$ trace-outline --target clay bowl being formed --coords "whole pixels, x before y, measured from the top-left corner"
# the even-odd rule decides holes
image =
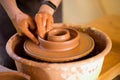
[[[29,40],[25,41],[24,48],[24,49],[26,52],[26,54],[30,55],[32,57],[37,59],[46,61],[51,62],[63,62],[72,60],[80,58],[85,56],[89,54],[94,48],[94,41],[91,37],[84,33],[80,32],[76,31],[78,30],[67,28],[55,28],[50,31],[49,30],[47,37],[46,35],[46,39],[43,39],[39,37],[38,38],[40,42],[40,43],[39,47]]]
[[[48,36],[46,37],[49,39],[43,39],[39,37],[38,38],[40,42],[40,47],[46,49],[46,50],[55,51],[63,51],[70,50],[78,46],[79,45],[79,41],[80,37],[79,39],[80,36],[78,31],[72,29],[66,28],[54,28],[54,29],[48,32]]]
[[[49,41],[59,42],[63,42],[69,40],[70,38],[70,34],[69,30],[68,30],[64,28],[57,28],[59,29],[54,29],[48,32],[47,39]],[[76,35],[77,35],[77,34],[76,33]],[[39,36],[39,38],[40,38],[40,37]]]
[[[87,27],[82,27],[78,25],[64,24],[54,24],[54,26],[59,27],[63,26],[67,28],[72,28],[77,30],[77,31],[85,33],[92,37],[94,39],[95,45],[94,50],[89,54],[84,57],[80,58],[76,60],[74,60],[63,62],[58,63],[54,62],[49,62],[41,60],[37,60],[27,55],[26,54],[23,48],[23,45],[25,40],[16,34],[11,37],[7,43],[6,48],[9,55],[13,60],[14,58],[18,71],[22,72],[31,76],[31,80],[97,80],[102,68],[103,63],[104,59],[104,57],[108,54],[111,49],[112,45],[110,38],[103,32],[95,28]]]

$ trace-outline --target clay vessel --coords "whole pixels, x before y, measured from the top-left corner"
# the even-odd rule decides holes
[[[54,28],[54,29],[49,32],[48,33],[48,37],[47,35],[48,39],[48,40],[43,39],[39,37],[38,38],[40,42],[40,46],[44,48],[45,49],[53,51],[64,51],[72,49],[76,47],[77,45],[78,47],[79,41],[79,36],[80,38],[79,33],[78,31],[71,30],[73,29],[69,29],[65,28],[67,29],[63,28]],[[71,37],[72,36],[74,37]]]
[[[84,33],[78,31],[74,29],[62,27],[58,28],[53,28],[50,32],[49,30],[48,34],[45,39],[38,37],[38,38],[40,42],[40,43],[41,44],[37,45],[31,41],[30,40],[26,40],[23,46],[24,46],[24,49],[27,55],[28,55],[39,60],[41,60],[51,62],[64,62],[74,60],[85,56],[89,54],[94,48],[94,40],[88,35]]]
[[[49,32],[47,37],[49,38],[46,40],[51,41],[60,42],[69,40],[70,38],[70,33],[67,29],[63,28],[65,29],[57,28],[59,29],[54,29],[50,31]]]
[[[74,26],[76,25],[62,24],[55,24],[54,26],[58,27],[62,27],[61,26],[73,28],[79,31],[79,32],[83,32],[89,35],[94,39],[95,43],[95,47],[93,51],[88,55],[82,58],[75,60],[64,62],[59,63],[55,63],[43,61],[37,60],[33,58],[29,57],[31,56],[26,55],[23,49],[24,38],[19,37],[18,34],[13,35],[9,40],[6,46],[7,51],[10,57],[15,60],[18,71],[25,73],[31,76],[32,80],[97,80],[99,75],[102,68],[102,63],[103,65],[104,58],[108,53],[110,51],[111,47],[112,46],[111,41],[107,35],[101,31],[94,28],[86,27],[81,27],[78,25]]]
[[[7,68],[0,65],[0,80],[30,80],[30,77],[27,75],[20,72],[15,71]]]

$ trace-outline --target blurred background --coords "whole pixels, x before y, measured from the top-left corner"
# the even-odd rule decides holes
[[[62,5],[63,9],[63,22],[66,23],[82,24],[90,23],[91,22],[103,16],[108,15],[120,15],[120,0],[63,0],[63,7]]]

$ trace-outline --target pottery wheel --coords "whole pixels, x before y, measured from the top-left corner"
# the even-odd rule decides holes
[[[73,49],[62,51],[63,50],[59,51],[53,51],[46,49],[42,48],[42,47],[37,45],[30,40],[26,40],[24,44],[24,49],[26,53],[27,54],[32,57],[37,59],[40,60],[51,62],[63,62],[72,60],[80,58],[85,56],[89,54],[94,48],[94,40],[88,35],[84,33],[80,32],[79,31],[79,35],[80,37],[78,46],[77,46]]]

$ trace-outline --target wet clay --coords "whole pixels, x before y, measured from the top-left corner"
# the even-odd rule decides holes
[[[50,31],[49,32],[47,36],[47,40],[50,41],[60,42],[69,40],[70,38],[70,34],[69,30],[68,30],[64,28],[57,28],[59,29],[54,29]]]
[[[63,28],[56,28],[54,29],[49,32],[48,31],[47,39],[43,39],[39,37],[38,38],[40,42],[40,48],[44,48],[45,50],[54,51],[58,51],[56,52],[61,51],[65,51],[70,50],[78,46],[79,45],[79,41],[80,37],[79,39],[80,36],[78,31],[66,28],[67,29]],[[48,39],[53,39],[51,41]]]
[[[76,31],[78,30],[67,28],[55,28],[49,32],[48,33],[47,38],[45,39],[43,39],[39,37],[40,44],[39,46],[35,44],[31,41],[29,40],[25,41],[24,45],[24,49],[26,53],[27,54],[32,57],[37,59],[51,62],[63,62],[72,60],[80,58],[85,56],[89,54],[94,48],[94,40],[88,35],[84,33],[80,32]]]

